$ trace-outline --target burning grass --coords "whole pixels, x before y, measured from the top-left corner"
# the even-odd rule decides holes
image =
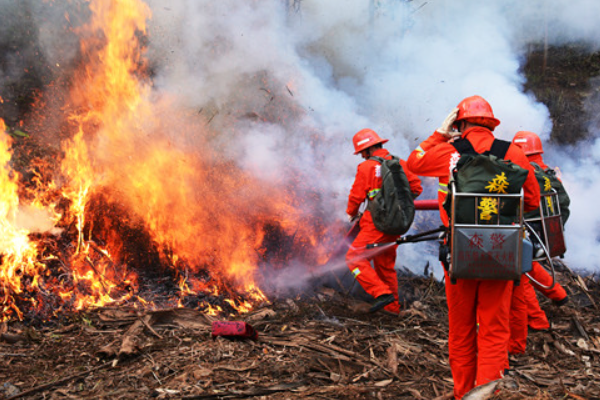
[[[77,219],[62,218],[54,227],[58,233],[30,233],[27,237],[30,243],[35,243],[36,254],[32,262],[38,267],[34,270],[16,268],[10,271],[20,290],[5,286],[1,292],[5,299],[4,319],[20,319],[34,324],[75,311],[109,304],[153,309],[182,306],[195,308],[210,314],[233,315],[251,310],[253,306],[269,301],[257,286],[248,285],[249,279],[234,279],[218,269],[224,267],[216,255],[210,262],[195,264],[177,256],[175,250],[158,243],[140,219],[131,216],[130,212],[106,193],[95,193],[86,204],[86,221],[82,226]],[[264,227],[256,226],[266,232],[255,251],[266,269],[283,268],[292,259],[301,260],[302,254],[311,244],[286,233],[286,229],[273,220],[267,220]],[[317,262],[309,255],[304,254],[304,262]],[[59,206],[69,208],[67,203]]]

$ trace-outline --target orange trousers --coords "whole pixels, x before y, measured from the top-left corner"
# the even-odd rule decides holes
[[[527,339],[528,325],[535,329],[545,329],[549,328],[549,323],[543,310],[541,309],[532,285],[534,285],[524,274],[520,286],[515,286],[512,297],[510,322],[511,326],[511,337],[509,343],[509,353],[514,354],[521,354],[525,352]],[[550,275],[538,262],[533,262],[532,269],[529,274],[535,279],[544,285],[548,286],[552,283],[552,279]],[[562,286],[555,282],[553,289],[545,289],[536,284],[536,288],[546,296],[553,300],[558,301],[563,299],[567,296],[566,292]]]
[[[507,347],[510,336],[510,328],[509,321],[513,283],[509,281],[485,280],[457,280],[456,284],[451,283],[447,272],[445,271],[445,283],[449,320],[449,361],[454,381],[454,395],[456,399],[460,399],[469,391],[476,386],[501,378],[508,362],[508,356]]]
[[[514,354],[521,354],[525,352],[527,339],[528,327],[528,306],[526,294],[527,286],[530,286],[529,280],[526,275],[523,274],[519,285],[514,285],[511,298],[510,313],[510,338],[508,346],[509,353]]]
[[[533,329],[540,330],[544,330],[549,328],[550,326],[549,322],[545,313],[541,308],[537,297],[534,289],[530,281],[525,288],[525,297],[527,305],[528,314],[527,319],[527,325]]]
[[[346,255],[346,261],[350,269],[359,283],[366,292],[374,298],[387,294],[393,294],[397,301],[384,307],[385,310],[397,314],[400,310],[400,306],[398,302],[398,277],[395,269],[397,244],[381,249],[374,249],[366,250],[360,248],[372,243],[387,243],[395,241],[398,236],[393,236],[384,234],[378,231],[374,227],[368,226],[364,227],[361,223],[361,229],[351,246]]]
[[[546,289],[530,281],[530,285],[525,288],[525,294],[528,307],[528,324],[532,329],[541,330],[548,329],[550,325],[546,315],[539,305],[538,299],[534,290],[534,287],[546,297],[554,301],[562,301],[567,295],[566,291],[556,280],[552,289]],[[538,262],[534,262],[530,274],[532,278],[546,286],[550,286],[552,282],[552,278],[546,269],[543,268]]]
[[[546,289],[541,287],[533,282],[530,283],[546,297],[554,301],[560,301],[567,297],[567,294],[564,288],[556,281],[552,289]],[[533,262],[532,270],[529,274],[533,277],[532,278],[548,287],[552,282],[552,278],[548,271],[540,264],[537,262]]]

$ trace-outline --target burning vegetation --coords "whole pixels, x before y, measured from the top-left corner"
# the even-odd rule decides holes
[[[295,177],[290,186],[275,186],[249,175],[230,160],[220,157],[217,145],[204,138],[212,136],[207,122],[196,111],[175,109],[169,99],[155,97],[145,56],[144,39],[151,10],[140,0],[117,1],[95,0],[89,2],[90,21],[72,29],[81,40],[76,64],[36,98],[29,116],[40,137],[20,140],[28,143],[16,148],[27,162],[14,162],[12,137],[2,133],[0,145],[0,214],[2,262],[0,273],[2,320],[45,319],[58,316],[63,312],[113,304],[134,304],[145,309],[157,306],[191,306],[212,314],[244,313],[268,299],[260,285],[262,268],[281,268],[292,260],[315,267],[327,260],[327,229],[324,223],[309,216],[306,204],[296,194],[301,191],[310,198],[310,189],[302,186],[302,176]],[[56,141],[60,137],[60,147],[35,155],[33,146]],[[61,111],[50,117],[48,110]],[[1,132],[9,131],[2,121]]]

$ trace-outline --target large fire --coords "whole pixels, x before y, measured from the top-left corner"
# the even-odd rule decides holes
[[[11,168],[11,136],[0,134],[0,285],[2,320],[22,319],[29,315],[51,316],[66,310],[84,309],[116,302],[127,302],[148,307],[156,305],[193,305],[211,313],[247,311],[266,298],[257,281],[257,270],[265,260],[280,266],[292,258],[301,258],[306,264],[319,265],[327,259],[326,229],[306,213],[294,190],[274,186],[243,171],[204,137],[212,134],[191,112],[175,109],[169,99],[155,97],[144,57],[143,39],[151,10],[140,0],[89,0],[91,15],[88,23],[76,29],[80,40],[80,63],[69,79],[69,95],[61,107],[68,136],[62,143],[60,166],[49,179],[42,162],[31,161],[33,178],[24,179]],[[54,228],[41,233],[19,226],[18,214],[41,214]],[[36,104],[38,115],[46,102],[40,97]],[[177,135],[172,133],[175,119]]]

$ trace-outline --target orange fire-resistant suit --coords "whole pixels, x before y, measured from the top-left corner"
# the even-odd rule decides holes
[[[546,297],[556,302],[564,300],[568,295],[565,290],[557,281],[552,289],[546,289],[527,279],[526,282],[522,282],[524,300],[527,307],[527,316],[524,323],[522,314],[511,315],[512,320],[517,327],[517,331],[514,332],[515,336],[511,333],[511,341],[509,347],[510,353],[521,353],[525,351],[526,345],[526,329],[527,325],[534,329],[541,330],[549,328],[549,323],[545,313],[540,307],[537,297],[534,290],[534,287]],[[533,262],[532,269],[529,274],[532,278],[546,286],[548,286],[552,283],[552,279],[549,273],[537,262]],[[527,155],[528,160],[537,164],[544,170],[549,167],[544,163],[541,153]],[[525,336],[523,336],[523,326],[525,326]]]
[[[531,328],[539,330],[548,329],[550,325],[545,313],[541,308],[537,297],[534,288],[536,289],[546,297],[556,302],[561,302],[568,296],[565,290],[556,280],[554,285],[551,289],[547,289],[535,284],[533,281],[529,281],[529,285],[525,289],[525,295],[527,300],[528,312],[528,318],[527,323]],[[552,277],[538,262],[534,262],[530,274],[532,278],[548,287],[552,282]]]
[[[370,212],[366,209],[359,223],[360,230],[346,255],[346,259],[348,266],[361,286],[367,293],[375,298],[392,293],[397,300],[383,308],[390,312],[399,313],[400,307],[398,300],[398,281],[395,266],[397,245],[389,247],[367,258],[363,257],[364,247],[368,244],[393,242],[400,236],[384,234],[376,229]],[[349,197],[346,211],[348,215],[354,216],[358,213],[360,205],[367,199],[373,198],[382,183],[380,174],[380,164],[373,160],[366,160],[358,165],[356,176]],[[422,191],[420,179],[407,168],[406,161],[400,160],[401,165],[408,179],[411,191],[416,198]],[[388,159],[392,158],[388,150],[382,148],[374,151],[372,155]],[[373,260],[374,268],[370,267]]]
[[[523,274],[519,285],[515,285],[511,296],[510,313],[510,337],[508,345],[508,352],[511,354],[520,354],[525,353],[528,329],[528,306],[526,292],[526,287],[531,287],[528,277]],[[507,359],[505,366],[505,368],[509,368],[509,364]]]
[[[454,398],[459,399],[474,387],[501,378],[508,361],[507,347],[510,335],[509,316],[513,283],[509,281],[489,280],[459,280],[453,285],[445,271],[446,294],[449,313],[449,359],[454,381]],[[411,153],[407,161],[408,166],[415,174],[440,178],[438,196],[440,216],[444,224],[448,227],[448,216],[442,205],[446,196],[450,172],[460,157],[458,151],[448,142],[448,138],[436,131]],[[539,206],[540,196],[539,187],[532,168],[523,152],[515,145],[510,145],[505,158],[530,171],[523,187],[524,191],[525,211],[533,210]],[[490,149],[494,139],[493,133],[486,128],[477,125],[464,131],[462,137],[470,141],[475,150],[480,153]]]

